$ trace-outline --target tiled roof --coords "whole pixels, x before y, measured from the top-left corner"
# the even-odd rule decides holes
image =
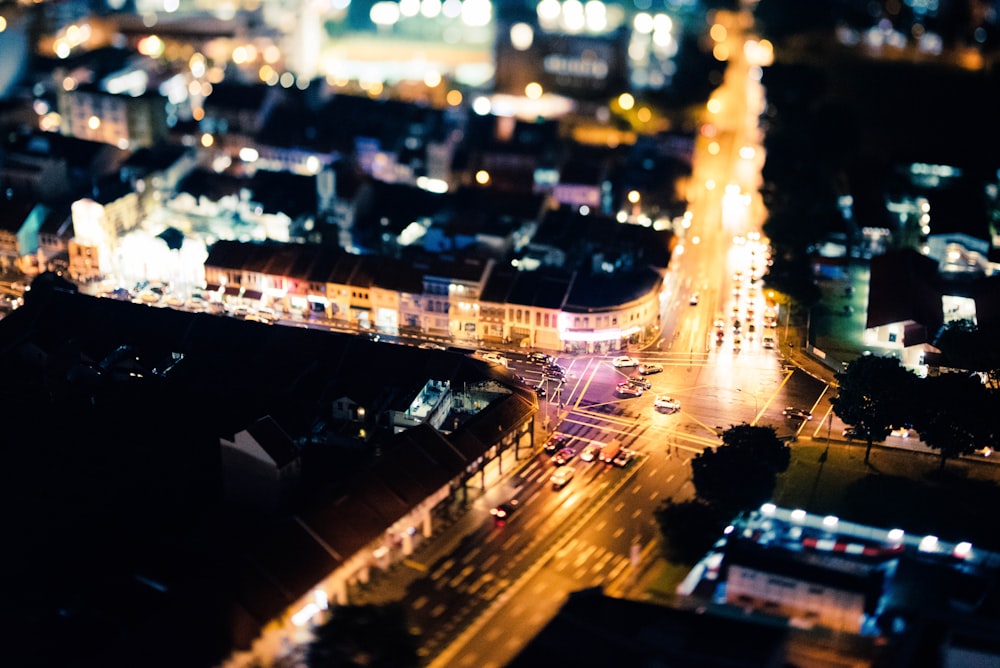
[[[247,431],[265,451],[279,469],[284,467],[300,456],[299,450],[294,444],[287,433],[269,416],[265,416],[247,427]]]

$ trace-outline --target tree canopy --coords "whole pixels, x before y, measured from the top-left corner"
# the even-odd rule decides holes
[[[872,443],[883,441],[895,426],[900,426],[908,422],[909,413],[905,399],[910,393],[917,378],[902,366],[897,358],[865,355],[851,361],[843,371],[836,374],[838,384],[837,393],[831,400],[834,413],[845,423],[852,426],[857,436],[867,442],[865,462],[869,461]]]
[[[940,468],[944,467],[947,460],[974,452],[977,448],[993,444],[996,431],[998,405],[995,393],[984,387],[978,376],[953,373],[920,380],[913,420],[913,425],[926,445],[938,451],[940,456]]]
[[[329,620],[315,629],[315,637],[307,649],[307,665],[311,668],[337,668],[353,666],[375,668],[415,668],[420,665],[415,638],[409,632],[404,609],[398,604],[387,605],[339,606],[332,608]]]
[[[691,462],[693,481],[698,497],[722,512],[732,515],[755,508],[772,497],[776,483],[777,474],[786,470],[790,462],[790,450],[787,445],[778,439],[774,428],[769,426],[753,426],[745,423],[731,427],[722,434],[723,445],[713,448],[708,448],[693,458]]]
[[[698,562],[720,537],[723,530],[733,517],[699,499],[677,502],[672,499],[666,499],[655,509],[654,515],[663,538],[661,552],[669,561],[690,566]]]
[[[997,334],[983,331],[972,320],[964,319],[950,321],[943,326],[935,338],[934,345],[941,350],[946,365],[956,368],[983,373],[990,388],[1000,388],[1000,348],[996,347]]]

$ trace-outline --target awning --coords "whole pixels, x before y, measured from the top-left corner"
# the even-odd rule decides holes
[[[243,295],[244,298],[252,300],[259,300],[262,296],[262,292],[255,290],[246,290]]]
[[[224,292],[225,295],[230,296],[236,296],[240,294],[241,288],[240,286],[226,286]]]
[[[210,283],[205,287],[205,291],[210,292],[215,292],[219,290],[220,289],[220,285],[218,284]]]

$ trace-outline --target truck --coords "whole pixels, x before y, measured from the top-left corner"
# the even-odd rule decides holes
[[[622,442],[616,439],[611,441],[601,448],[599,455],[600,462],[612,462],[618,455],[622,448]]]

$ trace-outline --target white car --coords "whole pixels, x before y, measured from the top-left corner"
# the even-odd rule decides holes
[[[619,356],[614,359],[612,363],[615,368],[631,367],[635,367],[639,365],[638,360],[629,356]]]
[[[680,410],[681,405],[680,401],[666,395],[658,395],[654,401],[654,407],[658,410],[667,411],[671,412]]]
[[[560,489],[573,479],[575,472],[574,466],[564,465],[557,468],[550,477],[550,482],[553,486],[554,489]]]
[[[506,367],[508,366],[508,359],[498,353],[492,352],[485,352],[480,355],[482,359],[490,363]]]
[[[594,445],[592,444],[587,446],[582,450],[580,454],[580,458],[582,461],[589,462],[593,461],[597,456],[601,449],[601,445]]]

